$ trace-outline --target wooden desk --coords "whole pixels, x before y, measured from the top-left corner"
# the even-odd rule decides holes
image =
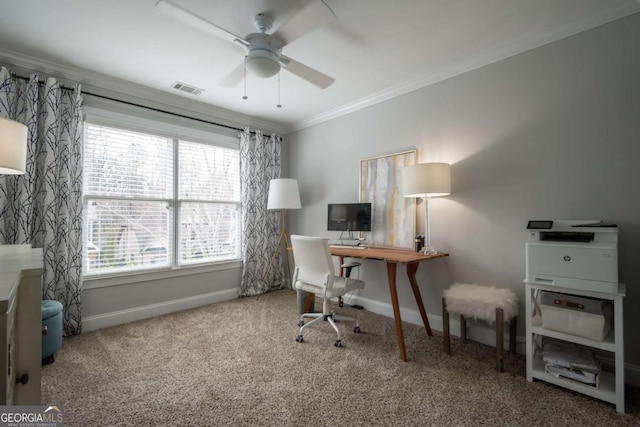
[[[401,318],[396,285],[396,273],[398,264],[406,264],[407,273],[428,337],[433,335],[430,327],[416,278],[416,273],[420,262],[450,256],[446,253],[439,253],[431,255],[426,255],[408,250],[377,248],[370,247],[365,249],[357,249],[341,247],[331,247],[330,250],[332,255],[340,257],[340,264],[344,264],[344,258],[355,258],[381,260],[386,262],[389,288],[393,309],[396,328],[399,351],[401,360],[407,361]]]

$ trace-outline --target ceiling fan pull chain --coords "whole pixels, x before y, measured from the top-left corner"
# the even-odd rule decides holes
[[[243,78],[244,90],[244,94],[242,98],[244,100],[248,99],[246,92],[246,55],[245,58],[243,69],[244,74]]]
[[[277,108],[281,108],[282,106],[280,101],[281,101],[280,97],[281,95],[281,91],[280,76],[281,72],[278,72],[278,101]]]

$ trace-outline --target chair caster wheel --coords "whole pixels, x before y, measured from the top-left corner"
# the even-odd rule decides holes
[[[359,326],[355,326],[353,330],[354,333],[359,333],[357,334],[361,333],[361,330]]]
[[[297,325],[299,327],[305,326],[304,325],[304,321],[299,321]]]
[[[296,338],[296,340],[298,343],[302,343],[303,341],[303,337],[302,335],[298,335]]]
[[[342,347],[342,345],[341,340],[336,340],[334,344],[337,347]]]

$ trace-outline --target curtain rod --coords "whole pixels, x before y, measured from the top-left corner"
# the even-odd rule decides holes
[[[244,131],[242,129],[232,126],[214,122],[169,111],[153,107],[146,106],[139,104],[110,97],[89,92],[82,91],[82,94],[96,97],[111,101],[117,102],[136,107],[142,108],[153,111],[178,117],[200,122],[217,126],[238,131]],[[70,88],[62,87],[65,89],[69,89]],[[255,134],[252,130],[250,133]]]
[[[234,130],[241,132],[245,129],[210,121],[189,116],[165,110],[147,106],[102,95],[89,92],[82,91],[82,94],[96,97],[137,107],[157,112],[191,120],[203,123]],[[26,81],[30,81],[30,78],[14,74],[14,77]],[[62,89],[73,91],[75,89],[61,85]],[[251,134],[256,134],[256,131],[250,131]],[[278,140],[282,141],[282,137],[278,136]],[[38,84],[45,84],[39,81]]]

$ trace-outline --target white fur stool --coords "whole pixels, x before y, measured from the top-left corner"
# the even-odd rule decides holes
[[[510,322],[509,334],[509,349],[511,353],[515,353],[516,339],[517,313],[518,299],[512,290],[497,288],[493,286],[484,286],[473,284],[464,284],[456,283],[443,292],[442,302],[444,346],[446,354],[451,354],[450,344],[449,313],[456,313],[460,314],[461,338],[463,342],[467,342],[467,332],[466,317],[486,321],[490,323],[496,322],[497,371],[504,372],[504,321]]]

